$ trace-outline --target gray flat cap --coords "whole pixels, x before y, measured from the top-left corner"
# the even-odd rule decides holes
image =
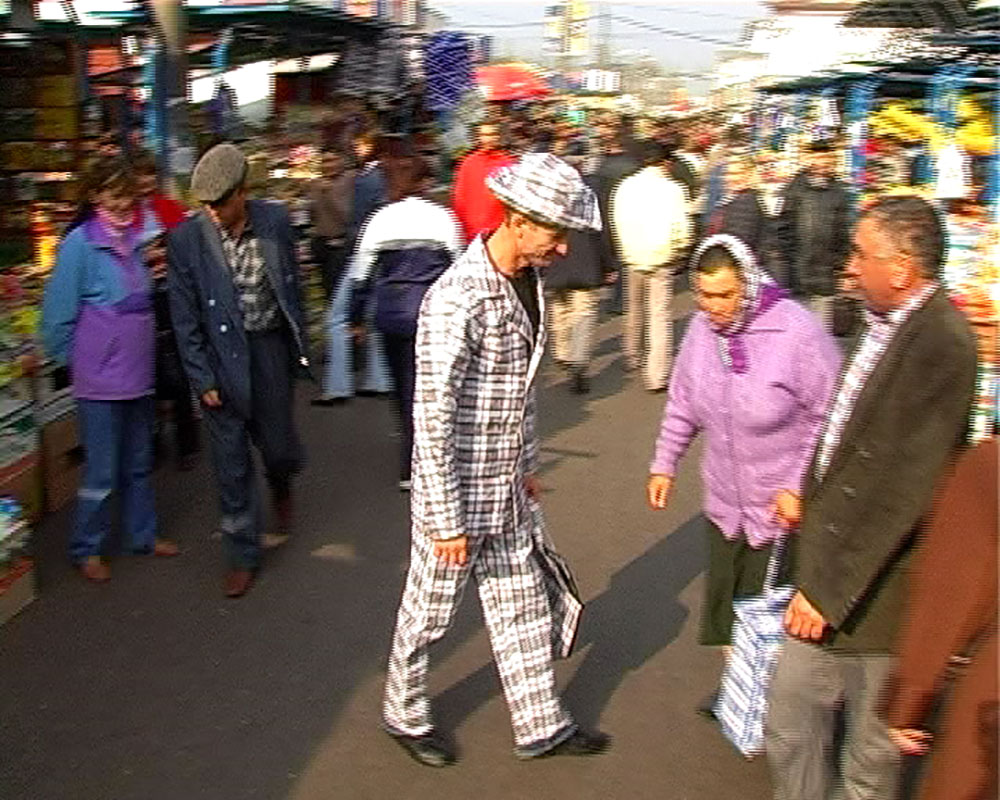
[[[192,174],[191,185],[191,192],[196,199],[202,202],[212,203],[217,201],[244,182],[248,167],[247,160],[242,151],[233,144],[223,143],[210,148],[199,160]]]

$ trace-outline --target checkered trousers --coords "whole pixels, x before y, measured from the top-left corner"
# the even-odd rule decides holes
[[[511,711],[516,745],[526,752],[549,746],[574,730],[555,692],[551,658],[569,653],[581,607],[558,576],[558,560],[547,545],[541,520],[524,492],[523,476],[534,471],[537,457],[532,382],[545,340],[544,322],[533,347],[531,324],[511,285],[490,265],[482,240],[478,238],[426,294],[418,324],[414,424],[411,564],[392,646],[384,710],[385,724],[395,732],[418,735],[431,729],[426,683],[428,645],[445,635],[470,574],[476,579],[500,675]],[[433,540],[464,536],[469,536],[470,560],[464,568],[443,565],[433,556]]]
[[[475,577],[496,663],[511,716],[515,747],[526,754],[547,749],[571,734],[576,727],[557,694],[553,666],[554,649],[561,650],[569,639],[562,638],[569,627],[574,633],[579,614],[555,618],[549,594],[554,586],[529,526],[521,526],[499,535],[470,539],[469,559],[464,567],[443,564],[433,553],[433,542],[425,536],[413,536],[410,568],[398,617],[389,664],[383,712],[385,725],[396,734],[419,735],[432,731],[433,725],[427,687],[428,647],[443,637],[450,626],[471,574]]]

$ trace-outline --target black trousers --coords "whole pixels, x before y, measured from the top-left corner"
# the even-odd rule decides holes
[[[293,347],[286,332],[276,331],[249,335],[251,390],[251,414],[249,420],[224,403],[219,409],[205,409],[205,418],[210,435],[222,515],[221,525],[230,567],[242,569],[254,569],[259,565],[262,518],[257,492],[251,443],[260,451],[272,491],[279,494],[289,491],[292,477],[301,469],[303,454],[293,417],[294,392]]]
[[[348,253],[346,246],[340,245],[330,245],[324,238],[314,237],[311,243],[313,258],[319,270],[324,294],[324,303],[329,304],[332,298],[341,274],[346,264]]]
[[[400,417],[401,444],[400,453],[400,480],[410,480],[413,443],[413,409],[415,382],[415,337],[390,335],[383,333],[383,345],[395,388],[398,412]]]
[[[170,403],[175,432],[176,457],[192,456],[199,448],[199,432],[190,385],[176,350],[171,347],[162,345],[159,336],[156,366],[156,396],[158,401]],[[173,332],[169,330],[168,335],[173,338]],[[161,435],[158,430],[158,442]]]

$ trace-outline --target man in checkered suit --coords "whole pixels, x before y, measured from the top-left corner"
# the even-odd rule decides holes
[[[537,504],[534,380],[545,344],[544,302],[536,270],[566,251],[566,229],[601,229],[595,197],[571,167],[552,155],[531,154],[491,175],[487,184],[505,206],[504,221],[496,231],[479,236],[427,293],[420,314],[417,341],[417,376],[415,389],[411,561],[392,646],[383,712],[384,728],[415,760],[432,767],[455,763],[454,755],[434,731],[426,685],[429,646],[447,632],[470,574],[476,580],[503,688],[511,711],[516,756],[526,759],[554,755],[590,755],[606,750],[608,736],[580,731],[557,697],[552,660],[569,654],[582,608],[566,566],[548,543]]]

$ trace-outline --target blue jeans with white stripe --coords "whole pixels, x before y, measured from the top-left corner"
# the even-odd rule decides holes
[[[326,398],[351,398],[355,392],[353,369],[353,350],[350,332],[350,305],[353,288],[353,282],[349,268],[343,271],[328,312],[327,323],[327,361],[323,378],[322,395]],[[386,394],[392,391],[392,383],[388,365],[383,350],[382,336],[369,324],[365,340],[366,366],[360,391]],[[373,306],[366,315],[369,320],[373,317]]]
[[[151,396],[119,401],[76,400],[80,438],[85,452],[85,462],[78,497],[75,522],[69,548],[70,559],[76,564],[89,557],[98,555],[110,529],[110,501],[113,491],[120,491],[124,533],[126,545],[132,552],[142,554],[151,553],[154,547],[157,529],[154,495],[150,479],[153,463],[153,431],[155,416],[155,399]]]

